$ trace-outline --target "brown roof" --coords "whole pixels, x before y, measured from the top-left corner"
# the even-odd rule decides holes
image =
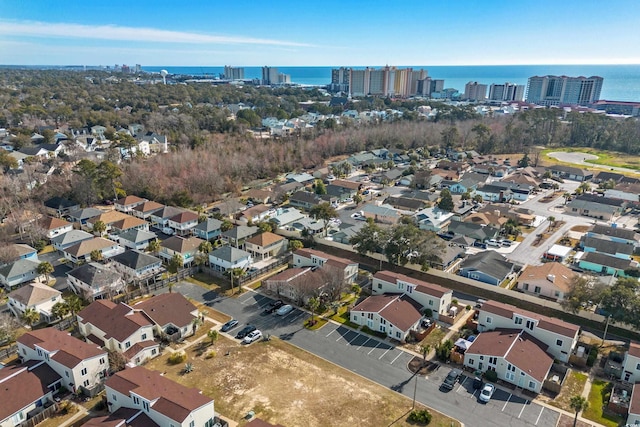
[[[58,351],[51,358],[69,368],[73,368],[84,360],[102,355],[106,355],[106,352],[96,346],[82,341],[73,337],[67,333],[51,327],[28,332],[18,338],[17,342],[33,349],[36,345],[50,352]]]
[[[126,230],[146,224],[146,221],[140,218],[134,217],[126,214],[126,217],[112,223],[112,226],[121,230]]]
[[[53,230],[59,228],[65,227],[71,225],[71,223],[63,219],[51,217],[46,217],[41,221],[41,225],[44,229],[49,230]]]
[[[162,208],[166,205],[163,205],[154,201],[147,201],[133,208],[133,210],[144,213],[151,212]]]
[[[130,195],[123,198],[117,200],[116,203],[117,204],[121,205],[126,206],[133,204],[144,202],[147,200],[134,195]]]
[[[286,239],[283,237],[275,234],[271,232],[264,232],[257,235],[247,240],[246,239],[246,243],[254,244],[258,246],[265,247],[281,241]]]
[[[630,344],[630,346],[628,352],[629,355],[640,358],[640,344],[636,342],[631,341]]]
[[[633,387],[629,409],[629,414],[640,415],[640,383],[636,383]]]
[[[127,360],[130,360],[136,355],[140,352],[148,348],[159,347],[159,343],[151,340],[146,340],[134,344],[130,348],[126,350],[123,354]]]
[[[331,182],[331,186],[332,185],[349,189],[353,190],[357,190],[359,189],[361,184],[357,182],[348,181],[348,180],[337,179],[332,181]]]
[[[204,241],[196,237],[183,238],[178,236],[173,236],[161,242],[161,246],[182,254],[185,253],[197,250],[199,245]]]
[[[331,264],[345,268],[350,265],[358,263],[346,258],[337,257],[324,252],[312,249],[306,248],[296,250],[295,254],[310,259],[314,256],[323,259],[328,261],[326,262],[332,261]]]
[[[48,386],[61,378],[52,369],[45,364],[31,371],[24,365],[20,365],[8,366],[0,370],[0,406],[0,421],[4,420],[49,393]]]
[[[7,295],[17,301],[26,306],[31,306],[51,299],[62,294],[60,292],[48,286],[38,282],[34,282],[17,289]]]
[[[580,328],[579,326],[566,322],[562,320],[541,315],[536,313],[521,309],[511,305],[493,301],[488,301],[482,304],[481,311],[498,315],[507,318],[512,319],[514,313],[527,317],[538,320],[538,327],[567,337],[574,338]]]
[[[183,422],[192,411],[209,404],[213,415],[213,400],[203,395],[196,388],[188,388],[164,377],[160,373],[140,367],[135,367],[126,369],[115,374],[106,381],[105,385],[127,396],[132,392],[150,401],[156,401],[153,405],[154,410],[179,423]]]
[[[64,250],[66,252],[73,256],[78,257],[84,256],[90,254],[94,250],[101,250],[118,244],[110,240],[100,237],[94,237],[94,238],[80,242]]]
[[[373,312],[378,313],[391,324],[404,331],[408,330],[412,326],[422,317],[419,306],[407,296],[396,294],[384,294],[378,295],[370,296],[356,306],[352,308],[351,312]]]
[[[573,271],[564,265],[558,262],[549,262],[538,266],[528,265],[522,272],[518,279],[518,282],[525,283],[531,283],[534,281],[548,281],[564,292],[568,292],[572,279],[577,275]],[[549,280],[548,275],[555,275],[553,281]]]
[[[259,418],[254,418],[254,419],[245,425],[245,427],[285,427],[280,424],[272,424]]]
[[[397,283],[398,280],[417,285],[415,290],[421,293],[439,298],[448,293],[451,293],[452,291],[436,284],[423,281],[398,273],[384,270],[386,271],[378,271],[373,277],[391,283]]]
[[[242,212],[241,216],[250,219],[248,218],[252,218],[255,216],[263,213],[268,211],[273,208],[267,205],[261,204],[260,205],[254,206],[250,208],[249,208]]]
[[[77,314],[82,323],[90,323],[105,334],[105,339],[113,338],[121,342],[130,336],[142,327],[147,326],[152,326],[152,322],[142,314],[136,311],[131,307],[123,303],[117,304],[107,300],[96,300]]]
[[[308,271],[310,271],[310,267],[305,267],[301,268],[289,268],[268,278],[264,281],[283,282],[287,282],[301,275]]]
[[[145,418],[153,423],[147,425],[154,427],[159,425],[149,419],[145,413],[140,413],[131,423],[123,424],[129,419],[140,412],[140,410],[136,409],[122,407],[111,414],[105,416],[92,418],[83,424],[82,427],[122,427],[139,426],[137,422],[139,418]]]
[[[131,217],[123,212],[111,210],[111,211],[105,212],[101,214],[91,218],[87,220],[90,224],[94,224],[98,221],[102,221],[106,225],[110,225],[118,221]]]
[[[139,303],[134,306],[136,309],[143,310],[148,317],[149,317],[161,327],[171,324],[181,328],[190,325],[195,316],[191,313],[198,309],[181,294],[177,293],[165,293],[153,297]]]
[[[196,213],[189,211],[184,211],[168,219],[170,220],[177,223],[184,223],[196,220],[197,221],[199,217]]]

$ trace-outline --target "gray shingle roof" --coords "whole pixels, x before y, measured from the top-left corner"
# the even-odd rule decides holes
[[[122,239],[126,240],[130,242],[137,243],[146,241],[151,240],[158,236],[154,233],[142,230],[134,229],[130,229],[118,235],[118,239]]]
[[[601,253],[593,252],[587,252],[582,258],[583,261],[589,262],[600,265],[622,270],[630,268],[631,262],[627,260]]]
[[[222,221],[216,219],[212,219],[210,218],[203,222],[198,224],[194,229],[199,230],[205,232],[209,232],[214,231],[220,229],[222,225]]]
[[[223,246],[211,252],[210,256],[229,262],[234,263],[239,260],[246,257],[251,255],[246,251],[229,246]]]
[[[252,236],[258,232],[258,227],[254,226],[248,227],[250,226],[238,226],[233,228],[222,233],[222,236],[233,239],[238,240]]]
[[[110,285],[121,277],[119,273],[98,263],[92,262],[82,265],[67,273],[69,275],[92,287],[98,288]]]
[[[611,254],[616,255],[614,254],[618,253],[629,255],[633,254],[634,249],[634,245],[614,241],[606,239],[601,239],[594,236],[589,236],[585,235],[582,240],[581,243],[583,247],[591,247],[595,248],[596,252]]]
[[[51,239],[52,243],[58,245],[69,245],[77,243],[86,240],[92,239],[94,236],[87,232],[80,230],[72,230],[62,235],[56,236]]]
[[[10,264],[0,267],[0,274],[6,278],[10,278],[23,275],[35,271],[40,263],[38,261],[34,261],[30,259],[20,259]]]
[[[478,271],[499,279],[503,279],[512,271],[514,264],[508,261],[500,254],[494,251],[484,251],[476,254],[470,255],[460,264],[460,269],[470,269]]]
[[[131,269],[136,270],[144,268],[148,266],[160,263],[161,265],[161,259],[137,250],[131,250],[115,256],[111,258],[112,261],[118,263]]]

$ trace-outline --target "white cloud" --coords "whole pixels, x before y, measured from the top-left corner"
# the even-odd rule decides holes
[[[64,23],[50,23],[31,21],[23,21],[17,22],[0,20],[0,35],[16,36],[72,38],[120,41],[154,42],[200,44],[233,44],[310,47],[310,44],[288,41],[256,38],[240,36],[231,36],[215,35],[147,28],[128,27],[112,25],[88,25]]]

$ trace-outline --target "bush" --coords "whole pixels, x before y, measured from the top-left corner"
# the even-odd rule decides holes
[[[498,376],[496,372],[492,370],[487,370],[484,375],[485,379],[488,381],[492,382],[496,382],[498,378]]]
[[[424,409],[425,410],[415,410],[411,412],[408,418],[408,421],[424,425],[428,425],[431,421],[432,417],[432,415],[428,410]]]
[[[178,352],[175,352],[171,354],[168,358],[168,363],[174,365],[181,363],[185,361],[187,356],[185,355],[187,354],[182,351]]]
[[[207,352],[205,356],[205,359],[210,359],[215,357],[217,353],[216,352],[215,350],[211,350]]]
[[[450,340],[446,340],[438,345],[436,348],[436,357],[441,361],[445,362],[449,360],[450,359],[451,349],[452,349],[454,345],[452,341]]]
[[[598,349],[595,345],[594,347],[592,347],[587,359],[587,366],[591,367],[594,365],[598,355]]]

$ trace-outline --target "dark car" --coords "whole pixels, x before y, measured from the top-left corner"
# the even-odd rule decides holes
[[[451,390],[453,389],[461,374],[461,371],[458,369],[452,369],[447,375],[442,384],[441,387],[445,389]]]
[[[236,334],[235,338],[239,339],[243,339],[245,337],[250,333],[257,329],[256,326],[251,325],[247,325]]]
[[[276,300],[271,302],[265,307],[264,312],[265,313],[272,313],[274,312],[282,306],[285,304],[282,300]]]
[[[237,326],[239,322],[235,319],[231,319],[222,326],[221,329],[222,332],[226,332],[232,329],[236,326]]]
[[[475,390],[483,388],[483,383],[482,379],[478,376],[476,376],[473,381],[473,389],[475,389]]]

